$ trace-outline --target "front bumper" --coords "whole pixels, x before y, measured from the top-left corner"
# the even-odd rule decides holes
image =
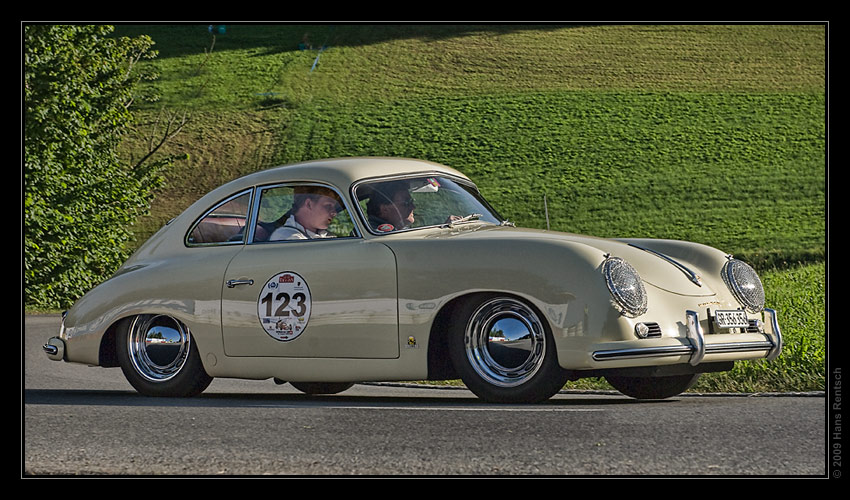
[[[595,350],[592,354],[593,361],[602,363],[623,360],[661,358],[676,359],[686,356],[690,365],[697,366],[709,357],[718,360],[751,359],[754,353],[764,352],[763,357],[768,360],[774,360],[781,352],[783,343],[775,309],[764,309],[764,332],[757,334],[755,340],[751,335],[738,338],[734,335],[711,335],[707,342],[698,313],[690,310],[686,312],[685,324],[687,328],[687,338],[678,344],[670,345],[632,346],[624,348]]]

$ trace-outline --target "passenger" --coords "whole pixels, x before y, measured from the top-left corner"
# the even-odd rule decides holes
[[[409,228],[415,219],[413,212],[415,208],[414,200],[410,194],[408,181],[395,181],[380,184],[374,187],[366,207],[369,222],[373,229],[379,232],[389,232]]]
[[[341,201],[336,193],[331,189],[322,187],[306,186],[295,189],[292,209],[288,212],[289,216],[282,226],[278,227],[269,237],[269,241],[298,239],[332,238],[336,236],[328,232],[328,228],[342,207]]]

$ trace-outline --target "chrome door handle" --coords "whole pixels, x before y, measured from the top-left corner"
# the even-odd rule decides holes
[[[227,280],[226,284],[228,288],[233,288],[238,285],[253,285],[254,281],[251,279],[237,279],[235,280]]]

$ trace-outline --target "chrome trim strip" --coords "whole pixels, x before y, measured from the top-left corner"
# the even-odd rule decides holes
[[[657,251],[637,245],[633,243],[628,243],[628,245],[655,255],[668,262],[682,271],[692,282],[701,287],[702,285],[701,278],[695,272],[679,262]]]
[[[592,359],[599,361],[618,359],[628,359],[648,357],[658,357],[688,355],[690,354],[693,360],[696,349],[692,346],[684,345],[676,346],[637,348],[597,351],[592,354]],[[705,346],[704,354],[759,351],[763,350],[768,351],[774,348],[774,343],[768,340],[756,342],[734,342],[717,344],[713,344]]]
[[[627,359],[647,357],[657,357],[685,355],[689,354],[693,351],[693,347],[684,345],[674,346],[620,349],[597,351],[592,354],[592,360],[601,361],[615,359]]]
[[[735,342],[712,345],[707,347],[707,353],[732,352],[747,352],[763,350],[770,350],[774,345],[768,341],[762,341],[760,342]]]

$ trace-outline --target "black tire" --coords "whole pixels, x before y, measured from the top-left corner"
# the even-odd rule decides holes
[[[531,305],[513,296],[488,294],[473,297],[460,306],[455,313],[448,334],[449,354],[456,370],[467,387],[484,401],[498,403],[535,403],[548,399],[559,391],[566,383],[567,374],[558,364],[553,337],[548,325]]]
[[[316,382],[290,382],[291,385],[303,393],[311,395],[321,395],[336,394],[344,391],[350,388],[355,384],[351,383],[338,383]]]
[[[126,320],[120,325],[116,338],[116,349],[120,367],[130,384],[142,395],[157,397],[189,397],[198,395],[208,387],[213,379],[205,372],[196,347],[188,328],[176,319],[165,315],[140,315]]]
[[[657,399],[664,399],[678,395],[685,391],[696,383],[699,378],[700,374],[689,374],[672,376],[654,377],[626,377],[610,376],[605,378],[610,385],[623,394],[636,399],[648,400]]]

